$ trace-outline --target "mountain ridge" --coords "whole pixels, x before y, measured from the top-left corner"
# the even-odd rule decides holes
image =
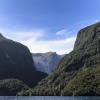
[[[64,55],[59,55],[55,52],[47,52],[45,53],[36,53],[32,54],[34,61],[35,66],[37,70],[44,72],[48,74],[49,74],[53,71],[51,70],[54,70],[55,66],[58,62]]]

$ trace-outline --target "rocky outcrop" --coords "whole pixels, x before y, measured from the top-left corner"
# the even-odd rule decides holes
[[[59,60],[63,57],[65,56],[63,55],[59,55],[55,52],[49,52],[45,53],[38,53],[32,54],[34,60],[34,64],[37,70],[40,70],[38,71],[44,72],[49,74],[53,71],[51,70],[54,70],[55,67]]]
[[[37,83],[38,82],[43,78],[46,77],[46,74],[43,73],[36,70],[33,63],[33,59],[31,54],[28,48],[20,43],[13,41],[2,36],[2,34],[0,34],[0,80],[2,79],[6,79],[15,78],[21,80],[31,87],[34,87]]]

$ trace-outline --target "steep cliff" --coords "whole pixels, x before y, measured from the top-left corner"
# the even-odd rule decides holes
[[[15,78],[21,80],[31,87],[34,87],[37,83],[38,82],[43,78],[46,77],[46,74],[43,73],[36,70],[34,66],[32,56],[28,48],[25,46],[17,42],[15,42],[6,38],[1,35],[3,34],[0,34],[0,80],[2,79],[6,79]]]
[[[77,37],[73,51],[68,54],[60,60],[60,61],[57,65],[54,71],[39,83],[32,91],[33,95],[100,95],[100,22],[93,25],[87,27],[79,31]]]

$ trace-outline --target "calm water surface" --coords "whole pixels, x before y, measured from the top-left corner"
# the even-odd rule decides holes
[[[86,97],[88,96],[84,97],[82,96],[76,97],[72,97],[68,96],[70,97],[66,96],[61,97],[59,96],[30,96],[22,97],[18,96],[20,97],[14,96],[8,96],[10,97],[6,96],[2,96],[1,95],[0,100],[100,100],[100,96],[96,97],[98,96],[91,97],[93,96],[88,97],[90,96]]]

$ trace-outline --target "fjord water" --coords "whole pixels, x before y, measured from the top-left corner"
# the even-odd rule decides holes
[[[1,95],[0,100],[100,100],[100,96],[61,96],[63,97],[59,96],[24,96],[26,97],[17,96],[19,97],[15,96],[2,96]]]

